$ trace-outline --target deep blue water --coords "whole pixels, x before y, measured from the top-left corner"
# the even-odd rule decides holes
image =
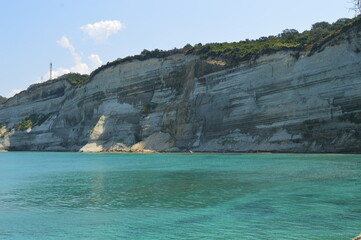
[[[0,239],[147,239],[151,240],[188,239],[336,239],[350,239],[361,232],[361,155],[325,155],[275,154],[263,155],[252,154],[230,155],[204,154],[91,154],[69,153],[14,153],[0,153]]]

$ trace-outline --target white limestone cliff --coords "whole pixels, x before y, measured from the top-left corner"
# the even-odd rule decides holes
[[[232,68],[227,68],[216,61],[201,60],[197,55],[176,54],[166,58],[127,62],[105,68],[93,76],[90,82],[79,88],[72,87],[66,80],[55,80],[33,86],[0,104],[0,150],[63,151],[83,151],[88,152],[111,151],[201,151],[224,152],[361,152],[361,54],[357,49],[361,48],[361,32],[351,31],[339,45],[329,46],[311,55],[307,52],[301,52],[299,58],[295,58],[293,51],[281,51],[268,55],[264,55],[254,61],[244,62],[240,65]],[[16,131],[13,126],[32,114],[41,114],[48,117],[41,125],[25,131]]]

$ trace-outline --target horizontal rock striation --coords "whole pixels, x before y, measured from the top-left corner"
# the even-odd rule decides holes
[[[204,60],[194,55],[175,54],[161,59],[154,58],[142,61],[135,60],[131,62],[117,64],[103,69],[94,75],[89,83],[79,88],[74,87],[64,79],[55,80],[35,85],[0,104],[0,150],[61,151],[80,151],[89,152],[112,151],[180,151],[245,152],[361,152],[361,52],[361,38],[358,30],[348,31],[338,45],[322,47],[322,51],[311,54],[307,52],[280,51],[269,55],[264,55],[255,60],[245,62],[233,68],[228,68],[219,61]],[[20,129],[20,123],[30,119],[41,119],[27,129]]]

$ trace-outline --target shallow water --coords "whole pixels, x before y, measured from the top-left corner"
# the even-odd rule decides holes
[[[231,155],[203,154],[90,154],[68,153],[14,153],[0,153],[0,239],[168,239],[336,239],[350,239],[361,232],[361,155],[316,155],[282,154],[259,155],[255,154]]]

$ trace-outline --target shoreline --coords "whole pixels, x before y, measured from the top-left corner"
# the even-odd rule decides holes
[[[124,151],[115,151],[93,152],[87,152],[65,151],[36,151],[18,150],[14,151],[8,150],[0,150],[0,153],[16,153],[14,152],[21,153],[68,153],[91,154],[177,154],[198,155],[202,154],[223,155],[285,155],[289,154],[298,155],[361,155],[361,153],[355,152],[338,152],[340,153],[334,152],[207,152],[199,152],[179,151],[179,152],[147,151],[132,152]]]

